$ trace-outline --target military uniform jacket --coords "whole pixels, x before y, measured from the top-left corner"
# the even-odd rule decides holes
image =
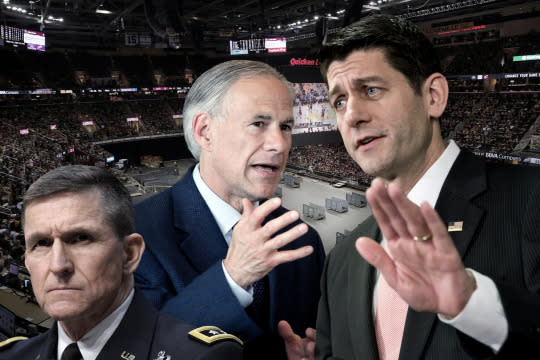
[[[540,172],[537,168],[513,166],[489,163],[465,151],[461,151],[443,186],[435,207],[444,223],[463,221],[461,231],[449,232],[465,265],[491,278],[498,288],[509,327],[508,336],[497,356],[487,347],[439,320],[435,314],[408,309],[400,354],[400,360],[409,359],[457,360],[464,359],[540,359]],[[318,310],[316,359],[377,360],[378,356],[372,307],[373,290],[375,283],[375,269],[361,257],[355,248],[355,240],[362,235],[380,241],[382,236],[375,219],[371,216],[333,249],[327,259],[321,284],[322,295]]]
[[[177,320],[164,314],[160,314],[140,292],[136,291],[133,299],[123,319],[96,359],[97,360],[138,360],[223,359],[242,359],[242,349],[239,343],[231,340],[219,342],[208,345],[192,338],[187,333],[195,328],[184,321]],[[6,349],[0,349],[0,360],[57,360],[57,348],[58,326],[56,322],[51,329],[36,337],[14,343]]]

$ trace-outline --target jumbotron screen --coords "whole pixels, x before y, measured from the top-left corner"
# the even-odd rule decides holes
[[[45,51],[45,34],[42,32],[32,31],[24,29],[24,41],[26,45],[27,49],[32,50]]]
[[[259,53],[268,53],[285,52],[287,51],[286,44],[286,37],[279,37],[277,38],[256,38],[241,40],[230,40],[229,43],[230,55],[245,55]]]
[[[8,44],[14,46],[21,46],[26,45],[27,49],[41,51],[45,51],[45,34],[42,32],[28,30],[11,26],[0,25],[0,39],[4,41],[2,44]]]
[[[337,120],[335,112],[329,103],[328,94],[328,89],[325,83],[294,83],[293,85],[296,95],[293,109],[293,113],[295,120],[295,125],[293,129],[293,134],[310,133],[329,131],[337,131]]]

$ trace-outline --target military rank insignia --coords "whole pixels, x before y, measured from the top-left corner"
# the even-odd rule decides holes
[[[19,341],[27,340],[29,338],[21,336],[17,336],[8,339],[4,341],[0,342],[0,349],[3,348],[8,348],[15,343]]]
[[[188,333],[190,337],[196,340],[205,344],[210,345],[217,342],[224,341],[235,341],[242,345],[244,344],[239,338],[231,334],[225,332],[219,328],[214,326],[203,326],[193,330]]]

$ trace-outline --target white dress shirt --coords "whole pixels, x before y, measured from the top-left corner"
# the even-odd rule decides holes
[[[81,340],[76,341],[82,355],[83,360],[95,360],[120,323],[127,311],[135,293],[133,288],[125,301],[115,310],[80,339]],[[73,342],[68,336],[60,324],[58,325],[57,359],[61,359],[61,356],[66,347]]]
[[[233,228],[240,219],[241,215],[238,211],[212,191],[204,181],[200,175],[199,164],[197,164],[194,169],[192,176],[196,186],[210,210],[216,221],[220,230],[229,246],[232,239],[232,234]],[[244,289],[233,280],[222,262],[222,266],[226,279],[233,293],[238,300],[242,307],[246,308],[248,306],[253,302],[253,290],[251,287],[247,290]],[[258,202],[253,205],[258,207]]]
[[[500,299],[499,293],[493,280],[469,268],[473,274],[477,284],[477,288],[461,313],[454,318],[449,320],[444,318],[440,315],[437,316],[441,321],[450,325],[480,342],[491,347],[496,353],[505,341],[508,333],[508,323]],[[459,154],[460,150],[454,141],[450,140],[449,145],[437,160],[414,186],[406,196],[418,206],[424,201],[434,208],[446,178]],[[375,315],[379,273],[377,271],[377,279],[374,291],[373,310]],[[383,236],[381,246],[385,247],[387,239]]]

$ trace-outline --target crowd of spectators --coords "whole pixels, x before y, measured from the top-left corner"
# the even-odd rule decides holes
[[[292,148],[289,155],[288,164],[301,168],[318,175],[322,175],[329,178],[335,178],[349,180],[355,183],[366,185],[371,183],[372,177],[363,172],[359,166],[351,159],[342,143],[337,144],[323,144],[299,146]]]
[[[447,109],[441,118],[441,125],[443,136],[447,138],[453,138],[463,148],[508,154],[512,152],[526,133],[535,123],[540,114],[540,93],[535,92],[507,93],[487,92],[463,94],[459,93],[450,93]]]
[[[172,118],[177,111],[179,99],[173,97],[173,107],[168,102],[167,97],[156,96],[152,97],[142,94],[139,98],[135,95],[128,96],[107,95],[107,97],[91,94],[67,97],[62,96],[60,102],[57,95],[43,95],[38,99],[18,99],[8,98],[0,99],[0,117],[5,118],[9,124],[19,129],[30,128],[48,132],[50,136],[58,136],[50,130],[51,125],[55,126],[56,134],[60,133],[70,139],[90,141],[106,140],[127,137],[173,133],[179,132],[181,126]]]
[[[57,88],[68,86],[78,91],[74,94],[32,95],[0,95],[0,272],[6,273],[10,264],[23,265],[24,241],[20,223],[21,201],[27,186],[50,169],[76,161],[75,154],[102,161],[111,155],[93,142],[139,136],[181,132],[181,122],[178,118],[182,111],[185,92],[169,91],[157,92],[141,89],[136,92],[88,92],[85,85],[132,85],[152,87],[167,84],[169,80],[177,84],[185,85],[183,73],[189,66],[205,69],[204,58],[195,61],[180,57],[141,57],[135,67],[129,58],[71,53],[60,54],[30,53],[21,49],[0,49],[2,58],[7,65],[0,70],[0,89],[33,89],[41,87]],[[461,77],[450,78],[450,96],[447,109],[440,120],[443,135],[456,141],[463,148],[503,153],[511,153],[540,115],[540,78],[519,78],[499,79],[494,83]],[[519,71],[539,71],[540,61],[513,63],[512,54],[536,54],[540,52],[540,34],[529,34],[510,38],[479,39],[473,36],[460,46],[450,46],[442,40],[437,44],[443,56],[445,75],[492,74]],[[368,186],[373,179],[363,172],[349,156],[342,144],[320,144],[292,148],[288,164],[328,178],[346,180]],[[327,87],[321,83],[298,83],[294,85],[297,95],[294,113],[300,132],[336,131],[335,114],[329,105]],[[540,124],[532,134],[540,137]],[[189,69],[193,73],[198,73],[197,69]],[[44,67],[39,64],[54,64]]]

